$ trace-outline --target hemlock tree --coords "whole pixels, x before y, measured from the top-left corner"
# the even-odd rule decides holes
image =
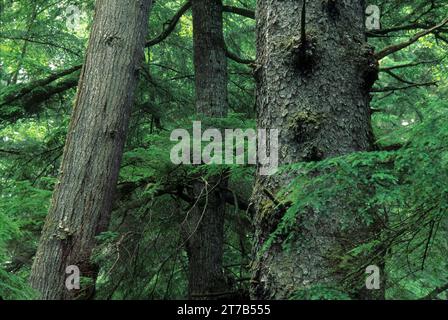
[[[377,62],[374,58],[372,48],[367,45],[365,33],[364,0],[334,1],[259,0],[257,12],[257,63],[256,67],[258,128],[279,129],[279,164],[283,165],[300,162],[318,161],[355,152],[372,150],[373,146],[369,107],[370,97],[369,92],[377,76]],[[297,212],[297,221],[292,236],[294,240],[289,250],[283,250],[281,237],[274,239],[270,245],[266,245],[290,204],[276,200],[276,193],[292,180],[287,171],[270,176],[258,176],[253,197],[257,211],[254,221],[255,235],[252,296],[257,299],[310,298],[313,294],[328,290],[344,291],[342,283],[350,271],[341,266],[339,258],[355,247],[371,239],[377,230],[374,223],[370,226],[354,212],[350,219],[345,219],[350,213],[342,198],[327,199],[325,208],[309,208],[303,212]],[[365,284],[365,277],[358,277],[353,285],[354,291],[341,294],[359,298],[382,296],[377,290],[373,295],[362,288]]]
[[[202,181],[199,176],[192,186],[192,195],[194,199],[198,199],[188,213],[182,227],[189,261],[188,276],[188,296],[193,299],[213,299],[221,297],[227,293],[227,286],[223,271],[223,256],[225,201],[220,187],[226,184],[225,178],[221,175],[212,177]],[[215,118],[227,116],[228,103],[227,98],[227,63],[224,43],[222,15],[223,9],[221,0],[192,0],[195,81],[196,101],[196,108],[198,115]]]
[[[85,60],[78,88],[78,92],[64,151],[59,181],[55,190],[33,266],[30,280],[32,287],[38,291],[41,299],[65,299],[88,298],[92,295],[98,270],[89,260],[95,244],[95,236],[106,230],[108,226],[119,169],[136,85],[139,73],[139,66],[143,59],[143,49],[148,27],[148,18],[151,0],[137,0],[132,2],[109,0],[97,0],[96,5],[95,16]],[[68,291],[65,286],[66,268],[71,265],[78,266],[82,277],[90,278],[91,283],[89,287],[82,286],[80,290]]]

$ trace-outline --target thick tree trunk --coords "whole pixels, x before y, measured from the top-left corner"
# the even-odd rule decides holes
[[[148,17],[151,0],[120,1],[112,0],[97,0],[93,27],[79,84],[77,98],[70,125],[64,152],[59,181],[54,193],[51,206],[42,235],[31,273],[31,284],[41,295],[40,299],[71,299],[91,297],[98,269],[89,261],[95,244],[95,236],[107,229],[114,195],[134,94],[139,72],[139,66],[143,59],[143,51],[148,25]],[[93,284],[88,288],[81,286],[81,290],[68,291],[65,286],[66,276],[66,266],[75,265],[80,269],[81,277],[91,278]]]
[[[212,177],[206,182],[202,182],[198,176],[198,182],[194,183],[192,192],[195,199],[200,198],[196,205],[188,215],[183,226],[183,230],[189,262],[188,289],[189,297],[193,299],[212,299],[221,298],[226,295],[227,287],[223,271],[223,253],[225,202],[218,187],[226,184],[225,180],[221,182],[221,177]],[[227,62],[224,47],[222,16],[222,0],[192,0],[194,39],[194,56],[196,99],[197,112],[208,117],[224,117],[227,113]]]
[[[364,20],[364,0],[341,0],[306,1],[305,12],[302,0],[258,0],[257,19],[257,98],[258,128],[279,129],[279,165],[307,161],[318,161],[323,159],[371,149],[372,141],[369,107],[369,90],[376,79],[376,62],[372,57],[372,50],[366,43]],[[256,229],[254,253],[252,296],[257,299],[285,298],[320,287],[340,288],[347,271],[338,269],[337,258],[370,237],[376,230],[367,226],[355,215],[346,230],[342,228],[342,212],[340,204],[343,199],[329,199],[329,205],[318,212],[312,210],[301,214],[296,231],[297,239],[292,246],[292,251],[286,252],[279,243],[275,243],[266,251],[262,250],[263,245],[277,224],[283,212],[265,194],[274,194],[291,180],[286,173],[258,177],[254,192],[254,201],[257,211],[254,221]],[[379,292],[367,292],[361,288],[365,285],[365,277],[359,277],[354,284],[354,292],[349,293],[356,298],[376,297]],[[304,16],[306,23],[301,25]]]

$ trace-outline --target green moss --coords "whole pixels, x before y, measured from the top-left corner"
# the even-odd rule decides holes
[[[259,210],[260,214],[260,218],[263,220],[271,213],[273,212],[274,208],[274,204],[269,200],[264,200],[260,203]]]
[[[299,111],[292,115],[292,116],[289,120],[288,124],[288,128],[293,131],[297,135],[302,134],[311,131],[318,130],[324,118],[323,114],[307,111]]]

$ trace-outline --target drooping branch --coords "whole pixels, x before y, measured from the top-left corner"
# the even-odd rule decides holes
[[[367,33],[368,36],[373,37],[377,37],[386,36],[390,33],[413,30],[422,29],[428,29],[436,23],[431,23],[427,21],[423,22],[425,23],[420,22],[424,17],[431,13],[436,9],[440,8],[440,5],[436,5],[435,1],[431,0],[429,8],[423,11],[424,7],[427,5],[424,1],[421,6],[416,7],[414,11],[403,20],[401,21],[411,21],[409,24],[401,25],[388,28],[384,28],[377,30],[372,30]],[[419,13],[417,17],[411,19],[417,12]]]
[[[253,214],[255,214],[255,210],[253,206],[248,202],[244,200],[229,189],[222,189],[221,192],[223,197],[226,202],[227,203],[236,207],[241,210],[248,212],[252,215]]]
[[[430,0],[430,7],[426,10],[419,14],[413,21],[414,22],[416,22],[423,18],[425,16],[432,12],[434,10],[440,7],[436,5],[435,0]],[[426,5],[425,2],[423,2],[422,7],[416,8],[416,10],[412,13],[415,14],[416,12],[420,12]]]
[[[191,1],[189,0],[182,6],[170,20],[166,23],[164,24],[167,26],[161,34],[155,38],[150,40],[146,42],[146,47],[150,47],[155,45],[161,42],[167,38],[174,30],[181,17],[191,8]]]
[[[307,33],[306,18],[307,15],[306,10],[306,0],[303,0],[302,4],[300,24],[300,38],[292,47],[291,51],[295,67],[303,73],[307,74],[312,70],[315,63],[315,53],[316,45],[315,40]]]
[[[49,85],[44,87],[40,90],[32,91],[29,96],[25,99],[25,106],[37,105],[49,99],[56,94],[64,92],[69,89],[74,88],[78,85],[78,77],[72,77],[63,80],[55,84]]]
[[[253,206],[248,202],[244,200],[239,196],[229,189],[221,188],[220,192],[223,198],[227,204],[237,207],[239,210],[246,211],[254,215],[255,211]],[[186,194],[182,192],[175,193],[170,193],[177,197],[193,205],[193,204],[200,205],[204,205],[205,201],[201,199],[199,201]]]
[[[424,30],[416,34],[407,41],[406,41],[402,43],[390,46],[386,48],[375,54],[375,59],[380,60],[387,56],[405,48],[406,48],[411,45],[418,41],[419,39],[429,34],[433,33],[444,26],[448,23],[448,18],[445,18],[441,23],[426,30]]]

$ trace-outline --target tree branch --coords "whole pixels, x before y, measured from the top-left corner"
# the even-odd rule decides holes
[[[425,61],[415,62],[399,65],[387,67],[383,67],[379,69],[380,72],[384,72],[391,71],[397,69],[405,68],[409,67],[413,67],[424,64],[430,64],[434,63],[439,62],[442,60],[440,59],[434,59],[436,60],[431,60]]]
[[[366,33],[370,37],[378,37],[387,35],[390,33],[398,32],[403,31],[408,31],[422,29],[427,29],[431,26],[429,26],[425,24],[417,23],[414,23],[410,24],[398,26],[382,29],[376,30],[372,30]]]
[[[393,87],[377,88],[373,88],[369,91],[374,93],[383,92],[396,91],[400,90],[404,90],[417,87],[430,86],[437,86],[437,82],[430,82],[426,83],[422,83],[414,84],[402,87]]]
[[[241,210],[246,211],[252,214],[255,214],[255,210],[253,206],[251,204],[244,200],[240,197],[228,189],[221,189],[221,192],[224,199],[227,203],[231,205],[236,206]]]
[[[236,7],[230,6],[223,6],[223,11],[226,12],[235,14],[246,17],[251,19],[255,19],[255,13],[254,11],[249,9]]]
[[[0,149],[0,153],[4,153],[12,155],[20,155],[23,154],[19,151],[15,150],[10,150]]]
[[[155,45],[161,42],[167,38],[174,30],[181,17],[191,8],[191,0],[188,0],[176,13],[169,21],[164,24],[167,26],[159,36],[146,42],[145,46],[150,47]],[[255,12],[248,9],[230,6],[223,6],[223,11],[240,15],[248,18],[255,19]]]
[[[63,77],[73,73],[81,69],[82,65],[78,65],[52,74],[46,78],[33,81],[23,86],[20,86],[19,89],[11,93],[10,93],[3,97],[0,103],[0,107],[13,102],[24,97],[26,95],[36,89],[36,87],[43,87]]]
[[[389,70],[385,70],[384,72],[391,76],[393,78],[397,80],[406,84],[413,85],[421,85],[418,83],[416,83],[405,79],[401,77]]]
[[[437,298],[437,296],[447,290],[448,290],[448,283],[447,283],[443,285],[439,287],[438,287],[431,292],[427,295],[419,299],[422,300],[432,300]]]
[[[189,0],[182,6],[170,20],[166,23],[167,27],[159,36],[146,42],[145,47],[150,47],[155,45],[161,42],[167,38],[174,30],[181,17],[191,8],[191,1]]]
[[[380,60],[387,56],[405,48],[411,45],[416,42],[421,38],[429,34],[430,34],[446,25],[448,22],[448,18],[445,18],[441,23],[429,29],[420,32],[416,34],[407,41],[399,44],[390,46],[386,48],[375,54],[375,59]]]
[[[243,64],[248,64],[246,65],[254,64],[255,62],[255,61],[251,59],[247,59],[239,57],[239,56],[232,52],[225,46],[225,51],[226,57],[238,63]]]
[[[10,36],[2,34],[0,34],[0,38],[11,40],[19,40],[33,43],[43,45],[49,46],[60,49],[66,51],[71,54],[76,55],[76,56],[81,58],[82,54],[71,49],[60,45],[56,43],[46,41],[23,36]]]
[[[20,101],[20,108],[18,108],[12,112],[7,111],[5,112],[0,112],[0,116],[1,120],[12,121],[16,121],[18,118],[27,114],[32,114],[39,113],[41,110],[40,104],[45,101],[57,94],[76,87],[78,84],[78,78],[72,77],[63,80],[55,84],[50,84],[46,86],[41,87],[37,87],[33,90]]]

